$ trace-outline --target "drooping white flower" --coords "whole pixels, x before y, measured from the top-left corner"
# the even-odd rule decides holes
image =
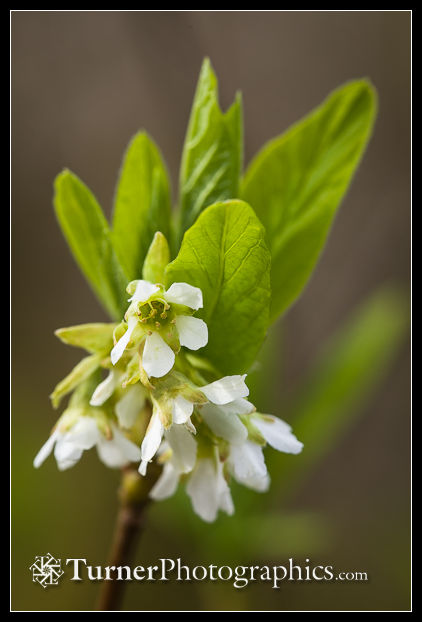
[[[123,390],[123,394],[115,404],[115,412],[119,423],[122,428],[130,429],[134,424],[137,417],[145,405],[146,397],[146,393],[144,388],[139,382]],[[107,377],[97,386],[92,395],[89,404],[92,406],[102,406],[113,394],[116,389],[120,386],[123,375],[120,371],[114,369],[109,372]]]
[[[233,426],[233,435],[237,433],[245,440],[247,436],[247,430],[238,418],[230,420],[229,414],[235,403],[237,412],[250,412],[255,408],[243,398],[250,392],[244,380],[246,376],[235,375],[224,377],[207,385],[197,388],[209,400],[209,404],[201,405],[201,412],[208,424],[208,419],[218,427],[220,419],[227,420],[227,428]],[[161,415],[159,403],[154,402],[153,414],[143,440],[141,448],[142,460],[138,471],[144,476],[146,472],[147,464],[155,455],[161,443],[165,428],[164,421],[165,417]],[[171,400],[172,406],[172,414],[171,429],[180,425],[195,433],[195,429],[190,420],[195,404],[179,394]],[[224,428],[224,423],[220,423],[220,428]],[[223,409],[227,407],[227,412]]]
[[[186,490],[191,500],[194,511],[204,520],[211,523],[216,519],[219,509],[231,515],[235,512],[230,490],[223,474],[223,465],[219,459],[217,450],[208,455],[200,458],[190,470]],[[160,477],[151,490],[149,496],[155,500],[163,500],[173,495],[176,490],[183,471],[178,462],[177,453],[172,446],[171,457],[165,463]],[[160,452],[167,453],[169,448],[167,443],[163,443]]]
[[[299,441],[292,432],[292,428],[284,421],[272,415],[268,415],[254,414],[251,418],[254,426],[258,429],[267,443],[277,450],[286,453],[297,454],[301,452],[303,448],[303,443]]]
[[[245,382],[246,374],[242,375],[238,375],[226,376],[218,380],[200,388],[209,400],[215,404],[227,404],[237,399],[246,397],[249,393],[249,390]]]
[[[96,419],[90,416],[81,416],[68,430],[62,431],[59,425],[40,450],[34,460],[34,467],[38,469],[53,450],[59,470],[65,470],[75,465],[81,457],[83,452],[96,446],[99,457],[107,466],[114,468],[121,467],[131,462],[137,462],[140,458],[140,451],[138,447],[123,435],[121,431],[114,424],[110,423],[112,436],[109,440],[99,428]]]
[[[124,334],[115,345],[111,351],[110,356],[112,364],[115,365],[122,356],[130,341],[132,334],[138,323],[137,317],[133,316],[128,319],[128,326],[126,331]]]
[[[227,461],[230,472],[239,483],[259,492],[263,492],[267,490],[269,486],[269,478],[264,458],[262,447],[254,442],[248,440],[241,444],[231,444]]]
[[[262,415],[255,412],[252,404],[243,398],[238,398],[230,403],[219,405],[208,403],[197,406],[202,418],[216,437],[225,441],[221,446],[217,444],[214,456],[199,457],[191,471],[182,470],[173,450],[166,457],[160,477],[149,494],[153,499],[160,500],[171,496],[176,490],[182,473],[188,473],[186,490],[191,498],[194,510],[205,521],[212,522],[216,517],[219,509],[231,514],[234,508],[227,483],[223,473],[223,461],[226,466],[226,470],[238,483],[259,492],[264,492],[269,488],[270,480],[264,458],[263,448],[259,442],[264,441],[280,451],[298,454],[304,446],[296,439],[287,423],[271,415]],[[258,432],[262,440],[255,442],[253,438]],[[249,436],[249,428],[256,432]]]
[[[188,436],[191,440],[191,449],[193,440],[191,434],[196,432],[190,421],[190,416],[192,415],[194,404],[180,396],[178,396],[172,400],[172,413],[173,417],[171,427],[166,431],[166,435],[172,447],[178,438],[180,442],[184,441],[185,448],[189,444]],[[155,402],[152,416],[141,446],[141,463],[139,467],[139,473],[145,476],[148,462],[150,462],[157,452],[161,444],[165,429],[159,403]],[[181,457],[181,461],[185,460]]]
[[[161,443],[164,431],[164,427],[162,423],[158,412],[156,410],[152,415],[147,429],[141,446],[141,462],[139,468],[139,472],[142,476],[146,474],[147,464],[155,455]]]
[[[166,440],[172,451],[172,460],[179,473],[189,473],[195,466],[197,451],[197,444],[195,439],[185,426],[181,425],[175,425],[165,432]]]
[[[216,519],[219,509],[231,516],[234,512],[234,507],[229,487],[223,475],[223,466],[217,455],[199,459],[189,478],[186,488],[187,493],[191,499],[192,505],[195,512],[206,522],[212,522]]]
[[[115,410],[117,418],[121,427],[129,430],[134,424],[137,418],[137,417],[144,407],[146,400],[146,394],[144,389],[139,382],[125,389],[123,396],[115,403]]]
[[[91,406],[100,406],[109,399],[119,384],[119,381],[122,374],[115,370],[110,370],[106,378],[99,384],[97,386],[93,393],[89,402]]]
[[[189,310],[195,311],[203,307],[203,302],[201,290],[186,283],[173,283],[166,291],[162,285],[154,284],[144,280],[138,280],[129,284],[128,291],[133,294],[129,299],[130,305],[125,317],[127,317],[127,329],[117,342],[111,352],[111,359],[113,366],[117,363],[130,343],[135,328],[140,327],[141,333],[136,344],[137,348],[144,341],[144,347],[142,357],[142,366],[148,376],[159,378],[165,375],[172,369],[175,359],[174,347],[182,346],[195,350],[204,347],[208,341],[208,329],[205,322],[188,314]]]
[[[150,497],[155,500],[163,500],[169,498],[175,493],[179,483],[181,473],[172,460],[171,459],[165,462],[160,476],[150,492]]]
[[[221,438],[232,444],[241,444],[245,442],[248,436],[248,431],[246,427],[241,421],[237,415],[241,413],[232,412],[233,402],[226,405],[217,405],[210,403],[205,404],[200,407],[200,413],[207,425],[216,436]]]

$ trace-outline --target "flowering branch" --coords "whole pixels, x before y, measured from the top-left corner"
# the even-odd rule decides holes
[[[127,148],[117,187],[111,226],[93,194],[74,174],[66,170],[56,177],[54,204],[59,222],[75,259],[114,322],[85,324],[57,330],[56,334],[64,343],[85,349],[89,354],[56,386],[50,398],[55,409],[67,394],[70,402],[33,462],[37,469],[53,451],[60,471],[75,466],[85,451],[95,447],[102,462],[109,467],[123,469],[120,506],[110,566],[126,565],[144,525],[148,498],[159,500],[170,497],[183,482],[195,512],[205,521],[214,522],[220,510],[230,515],[235,511],[229,485],[232,479],[258,492],[265,492],[271,484],[263,453],[267,445],[287,454],[299,454],[303,447],[286,422],[272,415],[260,413],[249,400],[245,374],[252,367],[270,326],[298,297],[314,269],[336,211],[370,136],[376,108],[375,93],[366,80],[352,82],[334,92],[315,112],[259,152],[242,179],[243,148],[242,103],[239,95],[225,114],[219,107],[216,77],[207,58],[201,71],[182,156],[177,210],[172,211],[169,179],[160,152],[147,133],[138,133]],[[101,610],[118,609],[122,598],[122,581],[106,582],[99,604]]]

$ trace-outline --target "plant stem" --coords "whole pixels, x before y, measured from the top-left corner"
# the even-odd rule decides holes
[[[135,467],[128,467],[122,470],[122,481],[118,492],[119,500],[119,507],[113,539],[109,558],[108,565],[113,568],[110,574],[112,580],[103,582],[100,593],[97,610],[102,611],[116,611],[120,610],[127,581],[117,580],[117,567],[121,566],[130,565],[134,555],[138,541],[145,528],[146,520],[146,509],[150,501],[149,492],[159,476],[160,468],[153,462],[149,465],[147,477],[141,477]]]

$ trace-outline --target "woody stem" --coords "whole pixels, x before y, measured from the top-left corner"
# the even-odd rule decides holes
[[[110,580],[103,583],[100,592],[97,609],[99,611],[118,611],[121,607],[125,590],[126,582],[121,580],[117,580],[117,568],[121,566],[130,565],[136,550],[137,544],[141,535],[145,529],[146,521],[146,509],[149,503],[149,492],[159,476],[160,468],[152,462],[149,467],[147,477],[141,477],[135,467],[128,467],[122,470],[122,481],[118,492],[119,500],[119,507],[112,544],[109,557],[108,566],[111,567]]]

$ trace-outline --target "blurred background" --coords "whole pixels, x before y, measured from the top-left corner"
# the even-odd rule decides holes
[[[261,367],[250,377],[263,409],[289,420],[310,451],[299,457],[278,457],[267,451],[274,483],[266,496],[234,489],[236,516],[208,526],[193,514],[185,493],[150,508],[148,528],[134,561],[145,566],[161,557],[180,557],[188,564],[284,564],[288,557],[370,574],[368,583],[292,583],[275,590],[263,583],[236,590],[228,583],[158,583],[129,585],[125,609],[342,610],[393,610],[409,608],[409,352],[406,301],[409,283],[410,189],[410,12],[12,12],[12,325],[13,401],[12,424],[12,608],[16,610],[91,610],[100,585],[86,581],[76,585],[68,581],[46,590],[32,582],[29,567],[37,555],[86,558],[94,565],[105,563],[114,523],[119,474],[106,469],[90,451],[75,468],[60,474],[52,457],[37,472],[31,462],[57,418],[47,398],[55,384],[78,362],[81,352],[61,344],[52,333],[57,327],[107,319],[78,270],[55,221],[52,205],[53,179],[64,166],[70,168],[91,188],[108,216],[124,147],[136,131],[144,127],[159,145],[167,163],[176,197],[178,167],[193,94],[203,56],[209,56],[219,79],[221,104],[225,109],[239,88],[244,97],[246,164],[266,140],[278,134],[318,104],[334,88],[351,78],[369,77],[379,92],[379,115],[371,143],[339,213],[322,258],[304,294],[273,331],[261,358]]]

